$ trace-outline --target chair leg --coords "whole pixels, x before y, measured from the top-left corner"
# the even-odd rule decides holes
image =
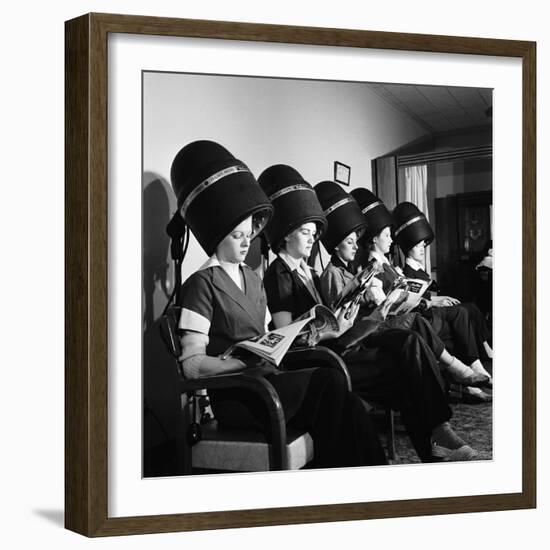
[[[387,446],[388,460],[392,462],[395,460],[395,422],[394,411],[390,408],[386,409],[387,427]]]
[[[180,396],[181,402],[181,409],[179,430],[177,430],[176,447],[178,470],[178,475],[187,475],[192,473],[192,450],[187,439],[187,430],[191,422],[191,416],[189,408],[189,404],[187,396],[184,394]]]

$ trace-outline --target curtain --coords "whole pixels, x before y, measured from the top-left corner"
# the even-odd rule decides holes
[[[405,200],[414,204],[421,210],[429,221],[427,190],[427,165],[419,165],[415,166],[405,167]],[[431,265],[429,249],[425,253],[425,270],[431,277]]]

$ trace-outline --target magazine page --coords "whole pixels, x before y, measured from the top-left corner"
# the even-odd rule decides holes
[[[384,319],[388,316],[394,316],[408,313],[418,306],[426,289],[431,282],[418,279],[409,279],[401,277],[396,283],[383,302],[375,309],[369,318],[380,318]]]
[[[310,320],[310,317],[302,320],[269,332],[256,341],[247,341],[236,344],[232,349],[242,348],[257,354],[272,362],[278,366],[291,345],[302,329]]]
[[[300,334],[306,336],[307,344],[309,347],[316,345],[325,335],[339,331],[339,324],[335,314],[326,306],[319,304],[310,310],[309,321]]]
[[[393,316],[407,313],[412,309],[417,306],[420,301],[420,297],[418,294],[409,292],[405,289],[401,288],[396,288],[390,292],[383,305],[385,305],[386,316]]]
[[[371,260],[364,270],[360,272],[350,281],[345,285],[334,305],[334,309],[335,311],[353,301],[358,301],[364,292],[368,287],[373,276],[380,272],[381,268],[380,264],[375,260]]]
[[[431,279],[427,281],[420,279],[414,279],[408,278],[404,281],[407,285],[407,290],[413,293],[420,294],[418,295],[423,296],[425,292],[431,285],[433,281]]]
[[[323,305],[317,305],[290,324],[268,332],[257,339],[244,341],[233,345],[225,352],[224,356],[230,355],[238,349],[243,349],[260,356],[278,366],[286,353],[298,336],[306,336],[308,345],[313,345],[319,341],[320,337],[328,331],[338,330],[338,322],[332,312]]]

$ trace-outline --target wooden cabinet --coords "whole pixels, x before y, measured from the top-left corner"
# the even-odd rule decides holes
[[[474,268],[482,258],[491,239],[492,191],[484,191],[473,193],[467,193],[435,199],[435,216],[437,272],[438,283],[442,294],[454,296],[464,301],[478,300],[480,277]]]

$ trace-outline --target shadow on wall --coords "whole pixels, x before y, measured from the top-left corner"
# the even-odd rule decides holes
[[[170,201],[169,197],[172,192],[169,184],[162,177],[150,172],[146,172],[143,177],[144,185],[143,189],[142,222],[142,258],[144,303],[143,304],[144,323],[145,329],[154,322],[156,309],[158,315],[158,305],[155,309],[155,302],[159,302],[157,294],[159,289],[165,302],[169,296],[169,238],[166,232],[166,226],[170,219]]]
[[[142,376],[144,405],[143,422],[143,476],[172,475],[175,471],[175,435],[179,426],[180,419],[178,413],[179,409],[178,380],[176,366],[173,359],[165,347],[160,334],[159,319],[170,295],[173,285],[173,269],[169,252],[170,241],[165,229],[175,208],[175,200],[170,184],[157,174],[146,171],[143,175],[142,216],[142,290],[143,361]]]

